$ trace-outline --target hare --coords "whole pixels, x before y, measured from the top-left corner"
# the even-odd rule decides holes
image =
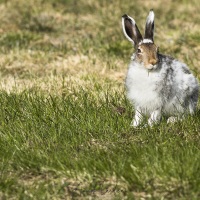
[[[154,123],[158,123],[163,115],[167,116],[168,118],[167,122],[173,122],[181,118],[187,113],[193,114],[197,106],[199,88],[198,81],[190,71],[187,65],[167,55],[160,54],[158,48],[154,42],[154,13],[151,9],[146,20],[144,39],[142,36],[133,18],[125,14],[122,17],[122,27],[125,37],[134,45],[136,52],[132,55],[130,64],[128,69],[125,83],[127,90],[127,96],[130,101],[135,107],[135,115],[131,125],[135,127],[140,125],[144,117],[148,117],[148,123],[151,127]]]

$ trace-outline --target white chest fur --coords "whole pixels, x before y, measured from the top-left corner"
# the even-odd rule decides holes
[[[156,91],[156,87],[159,83],[160,78],[160,74],[155,72],[148,72],[144,67],[137,63],[131,63],[131,64],[128,70],[127,75],[126,81],[127,93],[129,100],[135,104],[137,106],[148,112],[150,112],[160,106],[161,102],[161,100]]]

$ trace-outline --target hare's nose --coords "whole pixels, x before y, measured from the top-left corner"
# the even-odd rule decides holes
[[[154,65],[157,64],[157,60],[155,59],[150,59],[149,61],[149,65],[150,64]]]

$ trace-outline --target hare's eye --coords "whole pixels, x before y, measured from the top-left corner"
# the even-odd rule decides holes
[[[139,47],[137,50],[137,53],[142,53],[141,49]]]

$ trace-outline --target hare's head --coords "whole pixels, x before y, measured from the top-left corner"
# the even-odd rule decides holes
[[[154,43],[153,37],[154,35],[154,13],[152,9],[147,17],[145,29],[144,40],[136,24],[134,19],[125,14],[125,15],[122,16],[122,25],[124,34],[129,41],[133,44],[136,50],[135,58],[138,62],[143,63],[144,67],[148,69],[148,70],[155,69],[157,68],[158,58],[158,48]]]

